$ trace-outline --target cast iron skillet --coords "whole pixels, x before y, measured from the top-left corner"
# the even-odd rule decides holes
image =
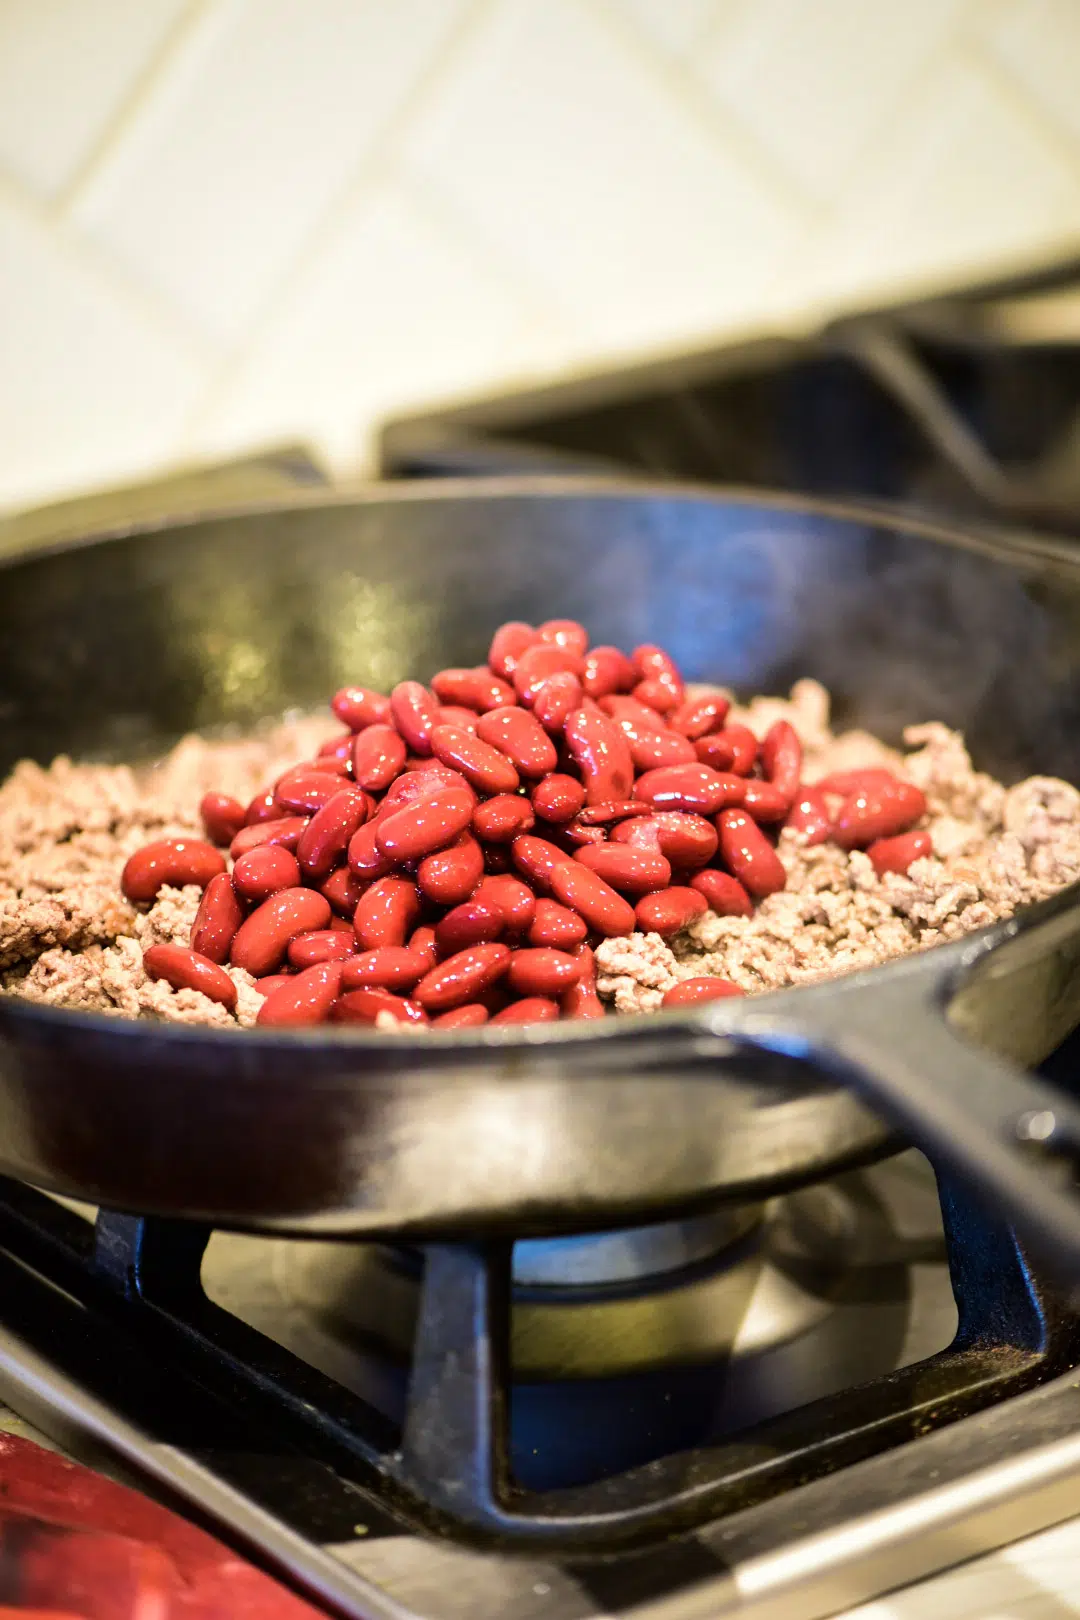
[[[240,1033],[121,1022],[0,999],[0,1171],[105,1205],[299,1233],[556,1232],[645,1220],[718,1201],[756,1198],[891,1149],[894,1125],[979,1184],[1063,1262],[1080,1264],[1080,1213],[1063,1183],[1029,1145],[1069,1151],[1080,1136],[1078,1109],[1013,1066],[1041,1060],[1080,1019],[1080,897],[1076,891],[964,942],[828,985],[659,1018],[414,1039],[341,1031]],[[894,740],[904,722],[934,717],[963,727],[982,766],[1011,780],[1038,770],[1080,781],[1080,562],[1056,542],[1021,549],[859,513],[737,496],[551,481],[402,487],[95,539],[10,563],[0,570],[0,772],[21,756],[134,757],[157,753],[186,729],[248,724],[291,706],[315,706],[346,679],[378,686],[483,658],[492,628],[506,618],[578,617],[599,642],[667,644],[690,678],[713,677],[748,691],[781,691],[798,675],[818,676],[836,695],[840,716]]]

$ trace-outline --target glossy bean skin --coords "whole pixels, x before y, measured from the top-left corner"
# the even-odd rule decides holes
[[[863,791],[885,790],[889,791],[902,780],[892,771],[884,767],[864,767],[858,769],[831,773],[812,784],[820,792],[845,798]]]
[[[254,795],[245,812],[245,826],[249,827],[271,820],[280,819],[280,811],[272,788]]]
[[[718,772],[702,764],[688,764],[649,771],[640,776],[634,786],[634,797],[658,810],[676,810],[707,816],[716,814],[735,797],[741,799],[745,785],[735,776]]]
[[[237,1000],[236,986],[221,966],[191,949],[173,944],[162,944],[151,946],[143,955],[143,966],[152,979],[165,981],[175,989],[189,989],[197,991],[231,1011],[235,1011]]]
[[[739,725],[731,725],[712,735],[708,740],[716,743],[723,742],[730,747],[732,754],[732,762],[730,769],[740,776],[748,775],[758,758],[759,746],[757,738],[747,727]]]
[[[532,793],[532,801],[536,814],[545,820],[554,824],[564,824],[574,819],[585,805],[585,789],[582,783],[567,774],[555,772],[537,784]]]
[[[493,1016],[490,1020],[491,1026],[508,1026],[559,1021],[560,1013],[559,1003],[551,999],[539,996],[533,996],[511,1003]]]
[[[329,902],[339,917],[349,919],[350,926],[355,909],[367,886],[366,881],[360,879],[347,867],[340,867],[327,878],[319,887],[320,891]]]
[[[331,927],[320,930],[313,930],[292,938],[287,948],[287,959],[291,968],[301,971],[319,964],[334,961],[341,961],[356,955],[356,942],[351,930],[347,932]]]
[[[531,928],[540,903],[529,886],[517,877],[507,874],[485,877],[476,889],[474,898],[497,909],[503,917],[503,933],[507,938],[516,939],[522,936]]]
[[[808,848],[827,841],[831,830],[831,821],[824,794],[816,787],[799,786],[784,822],[785,827],[801,833]]]
[[[245,913],[228,873],[222,872],[212,878],[204,891],[192,928],[190,944],[193,951],[219,965],[226,961],[233,938],[244,919]]]
[[[246,823],[246,809],[236,799],[223,793],[207,792],[200,801],[199,811],[209,840],[220,847],[226,847]]]
[[[672,875],[670,863],[663,855],[631,846],[607,843],[579,849],[573,858],[596,873],[619,892],[638,896],[656,891],[670,884]]]
[[[548,679],[557,675],[570,674],[577,680],[580,690],[580,677],[583,665],[580,655],[552,644],[538,642],[523,652],[518,660],[511,679],[519,701],[529,708],[533,708],[539,689]]]
[[[250,904],[260,904],[273,894],[283,889],[298,887],[302,881],[298,860],[291,852],[277,845],[263,845],[244,854],[235,862],[231,880],[237,895]]]
[[[553,619],[544,622],[538,626],[538,633],[541,643],[555,645],[583,658],[588,649],[589,643],[588,633],[584,626],[577,621],[566,619]]]
[[[360,949],[364,951],[386,946],[401,946],[415,923],[420,912],[420,898],[415,885],[405,878],[383,877],[374,882],[361,898],[353,918],[353,928]]]
[[[514,689],[504,680],[493,674],[486,667],[445,669],[434,676],[431,683],[432,689],[442,704],[458,706],[481,713],[515,703]]]
[[[469,731],[475,735],[479,734],[479,724],[481,716],[478,712],[454,705],[440,704],[437,723],[441,725],[452,725]]]
[[[319,746],[317,753],[319,761],[328,766],[332,761],[339,773],[347,776],[351,776],[351,767],[353,732],[348,732],[338,739],[331,739]]]
[[[529,881],[544,889],[549,888],[552,875],[558,866],[570,863],[565,853],[549,841],[532,835],[524,835],[514,840],[510,847],[513,862]]]
[[[661,1006],[667,1008],[696,1004],[745,995],[741,988],[729,981],[713,976],[701,976],[682,981],[666,992],[662,999]]]
[[[650,809],[640,801],[629,799],[622,800],[607,801],[585,806],[575,819],[582,826],[610,827],[617,823],[632,818],[650,815]]]
[[[736,754],[736,747],[723,733],[716,733],[695,740],[693,746],[696,758],[701,762],[721,772],[729,772],[733,771]]]
[[[415,755],[425,756],[430,753],[430,733],[437,720],[439,704],[431,692],[421,682],[408,680],[397,684],[390,693],[391,716],[395,727]]]
[[[669,727],[692,741],[723,728],[730,706],[729,700],[718,692],[682,701],[667,717]]]
[[[368,689],[360,687],[346,687],[339,690],[331,701],[331,710],[351,732],[359,732],[374,724],[389,724],[391,707],[389,698]]]
[[[639,676],[639,682],[633,691],[640,701],[663,712],[670,712],[685,700],[685,691],[681,676],[675,663],[664,649],[652,644],[641,644],[632,651],[632,662]]]
[[[803,752],[800,738],[789,722],[779,720],[770,727],[761,743],[760,756],[767,781],[773,785],[790,806],[793,801],[799,786],[802,767]]]
[[[634,927],[634,910],[622,896],[599,876],[577,861],[563,857],[561,863],[551,872],[548,882],[555,898],[580,914],[592,930],[606,937],[615,937],[632,932]]]
[[[572,853],[579,847],[606,844],[608,837],[607,829],[601,826],[589,826],[581,822],[580,818],[553,831],[553,839]]]
[[[841,847],[847,849],[867,847],[870,843],[891,838],[906,831],[926,810],[926,796],[913,784],[897,780],[894,786],[857,792],[844,800],[833,821],[832,836]]]
[[[517,770],[507,757],[480,737],[461,729],[436,725],[432,729],[429,741],[432,752],[442,763],[460,772],[476,790],[489,795],[514,793],[521,782]]]
[[[256,1025],[270,1027],[310,1027],[327,1021],[340,990],[341,966],[340,962],[327,960],[309,966],[289,980],[278,986],[268,994],[256,1017]]]
[[[728,873],[711,868],[695,873],[689,885],[704,896],[710,909],[719,916],[751,916],[753,912],[753,903],[747,891],[739,880]]]
[[[526,649],[539,643],[539,633],[533,626],[521,621],[508,621],[496,630],[489,649],[488,664],[495,674],[506,680],[511,680],[520,658]]]
[[[634,782],[634,767],[629,745],[624,735],[612,719],[599,710],[595,712],[580,708],[568,714],[564,727],[564,740],[584,779],[587,805],[629,799]]]
[[[610,836],[614,843],[657,852],[663,856],[674,866],[684,869],[694,869],[706,865],[713,857],[718,846],[718,834],[711,822],[696,814],[679,811],[663,811],[620,824],[612,829]]]
[[[575,947],[573,954],[581,966],[581,977],[561,996],[561,1011],[566,1018],[591,1020],[606,1017],[606,1009],[596,993],[596,969],[594,952],[587,944]]]
[[[511,761],[521,777],[531,780],[539,780],[556,769],[558,756],[555,746],[534,714],[515,706],[503,706],[491,710],[479,718],[477,725],[477,736]]]
[[[677,886],[673,886],[661,892],[647,895],[638,901],[635,911],[635,925],[641,932],[658,934],[663,938],[673,937],[708,910],[708,904],[704,896],[695,889]]]
[[[375,988],[400,993],[411,991],[433,964],[429,962],[425,953],[407,946],[387,946],[360,953],[342,964],[341,984],[344,991],[366,988]]]
[[[383,723],[376,723],[357,734],[352,751],[353,776],[357,785],[373,794],[382,793],[403,769],[407,753],[406,743],[395,729]]]
[[[582,963],[571,955],[558,949],[541,947],[514,950],[507,976],[507,982],[512,991],[523,996],[558,997],[582,976]]]
[[[435,926],[435,937],[438,954],[442,958],[447,958],[469,947],[498,940],[504,929],[504,917],[501,909],[493,900],[475,897],[451,909]]]
[[[428,972],[416,987],[415,998],[428,1014],[439,1013],[475,1000],[504,977],[509,969],[512,953],[507,945],[495,942],[479,944],[458,952]]]
[[[262,976],[254,981],[256,990],[265,997],[269,995],[280,986],[291,983],[295,975],[288,972]]]
[[[392,783],[387,791],[378,811],[384,816],[450,788],[456,788],[475,802],[475,792],[462,774],[434,758],[427,758],[411,768],[407,765],[405,772]]]
[[[869,845],[866,852],[873,864],[876,874],[881,878],[887,871],[906,874],[913,861],[932,855],[931,835],[925,830],[915,830],[895,836],[876,840]]]
[[[544,898],[535,900],[535,910],[526,936],[530,946],[553,948],[564,952],[586,941],[588,933],[588,928],[583,918],[569,908],[557,902]]]
[[[720,840],[720,853],[726,865],[754,899],[761,899],[784,888],[786,883],[786,872],[775,850],[750,816],[741,809],[726,809],[719,815],[717,823]]]
[[[376,824],[375,842],[381,852],[396,863],[418,860],[453,843],[469,826],[473,811],[473,799],[456,788],[443,790],[387,815]]]
[[[285,773],[275,785],[274,794],[283,815],[311,815],[329,801],[341,788],[341,780],[336,774],[311,767],[301,766]]]
[[[584,695],[580,680],[574,673],[564,672],[551,675],[536,688],[532,704],[532,712],[544,730],[551,735],[560,735],[569,714],[581,706]]]
[[[637,682],[637,673],[630,659],[617,648],[610,646],[599,646],[592,649],[585,657],[581,676],[583,688],[587,695],[596,699],[612,694],[629,692]]]
[[[477,837],[488,843],[509,843],[518,835],[529,832],[535,824],[535,811],[530,801],[522,796],[511,794],[500,794],[478,805],[473,813],[472,826]]]
[[[310,768],[324,774],[329,774],[339,778],[339,788],[342,778],[351,778],[351,763],[352,739],[351,734],[348,741],[343,744],[336,745],[337,751],[331,754],[320,752],[318,758],[312,761]]]
[[[414,930],[408,937],[407,944],[409,951],[423,959],[426,971],[436,964],[438,957],[434,926],[422,925]]]
[[[467,1003],[434,1017],[431,1022],[433,1027],[445,1032],[456,1030],[481,1027],[489,1021],[490,1015],[487,1008],[479,1003]]]
[[[746,780],[740,806],[759,823],[771,824],[785,820],[792,800],[770,781]]]
[[[380,1013],[387,1013],[402,1025],[424,1025],[429,1022],[426,1013],[414,1000],[401,997],[382,989],[363,988],[342,992],[332,1006],[330,1016],[333,1021],[373,1026]]]
[[[205,889],[213,877],[225,871],[225,860],[220,850],[204,840],[184,837],[155,840],[138,850],[126,861],[121,878],[121,887],[125,896],[132,902],[147,902],[153,900],[164,885],[180,888],[189,885],[196,885]]]
[[[357,879],[369,883],[388,875],[394,869],[394,860],[380,849],[376,841],[378,822],[377,818],[372,818],[358,829],[350,840],[347,851],[347,865]]]
[[[417,883],[422,895],[433,903],[449,906],[456,905],[469,898],[483,878],[484,871],[483,852],[480,845],[471,833],[465,832],[449,847],[426,856],[420,863],[417,872]]]
[[[298,840],[295,856],[306,879],[316,883],[327,876],[344,857],[351,838],[364,823],[373,807],[371,799],[360,787],[341,788],[316,812]]]
[[[327,928],[330,920],[330,903],[316,891],[298,887],[281,890],[267,898],[243,923],[234,938],[230,952],[230,963],[257,978],[276,971],[285,956],[289,942],[299,934]]]
[[[280,817],[247,826],[238,833],[231,843],[229,852],[234,861],[257,848],[269,845],[278,846],[290,852],[294,852],[309,821],[307,817],[294,816]]]

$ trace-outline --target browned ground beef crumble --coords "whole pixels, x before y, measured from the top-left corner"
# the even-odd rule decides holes
[[[596,948],[599,994],[619,1012],[653,1011],[677,981],[707,973],[731,980],[752,994],[867,967],[963,935],[1080,879],[1080,791],[1060,780],[1035,776],[1009,789],[974,769],[960,735],[937,723],[908,727],[903,755],[863,732],[832,733],[827,692],[814,681],[801,681],[787,699],[760,698],[731,712],[729,723],[748,724],[760,737],[777,718],[790,720],[805,746],[804,782],[838,771],[884,764],[924,790],[933,854],[912,864],[909,874],[876,876],[868,855],[826,843],[808,849],[799,833],[782,832],[778,850],[789,876],[786,889],[763,900],[750,918],[704,916],[670,944],[653,934],[605,940]],[[185,738],[159,766],[140,774],[125,766],[76,765],[61,757],[47,769],[23,761],[0,788],[0,989],[46,1004],[122,1016],[245,1027],[253,1025],[263,999],[245,971],[226,968],[239,990],[235,1015],[198,993],[150,980],[142,966],[142,950],[161,941],[187,944],[200,890],[164,888],[150,908],[132,907],[120,893],[120,874],[127,857],[150,839],[202,831],[197,809],[202,793],[215,788],[244,801],[340,728],[333,719],[298,718],[240,742]]]

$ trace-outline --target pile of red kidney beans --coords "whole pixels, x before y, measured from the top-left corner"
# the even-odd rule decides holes
[[[252,973],[265,997],[258,1019],[264,1025],[373,1024],[381,1012],[401,1023],[446,1030],[602,1016],[592,946],[598,938],[644,932],[670,938],[708,910],[739,917],[786,884],[773,839],[781,826],[799,829],[809,841],[866,849],[878,872],[902,871],[931,848],[926,831],[910,830],[927,808],[918,788],[881,769],[847,772],[804,787],[800,741],[790,724],[779,720],[760,741],[744,726],[726,724],[729,702],[717,693],[688,698],[674,661],[658,646],[589,648],[586,629],[572,620],[553,620],[539,626],[508,622],[494,634],[486,666],[443,670],[429,684],[403,681],[387,696],[352,686],[337,692],[331,707],[347,729],[245,806],[219,792],[206,794],[200,807],[209,841],[165,838],[136,851],[123,870],[122,888],[132,902],[151,902],[163,885],[198,884],[204,891],[188,947],[160,943],[144,952],[147,973],[235,1009],[237,992],[222,963]],[[681,982],[663,998],[668,1006],[742,993],[722,978],[702,977]]]

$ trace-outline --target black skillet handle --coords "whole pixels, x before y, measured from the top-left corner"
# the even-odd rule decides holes
[[[1076,1174],[1080,1159],[1080,1103],[960,1033],[959,1023],[1004,1047],[1010,1023],[1047,1027],[1048,1012],[1054,1013],[1059,1039],[1080,1020],[1080,910],[1074,902],[1032,929],[1008,923],[988,937],[923,953],[867,975],[742,1003],[720,1002],[703,1014],[724,1037],[800,1058],[857,1092],[892,1121],[938,1165],[960,1175],[1064,1276],[1080,1282],[1080,1200]]]

